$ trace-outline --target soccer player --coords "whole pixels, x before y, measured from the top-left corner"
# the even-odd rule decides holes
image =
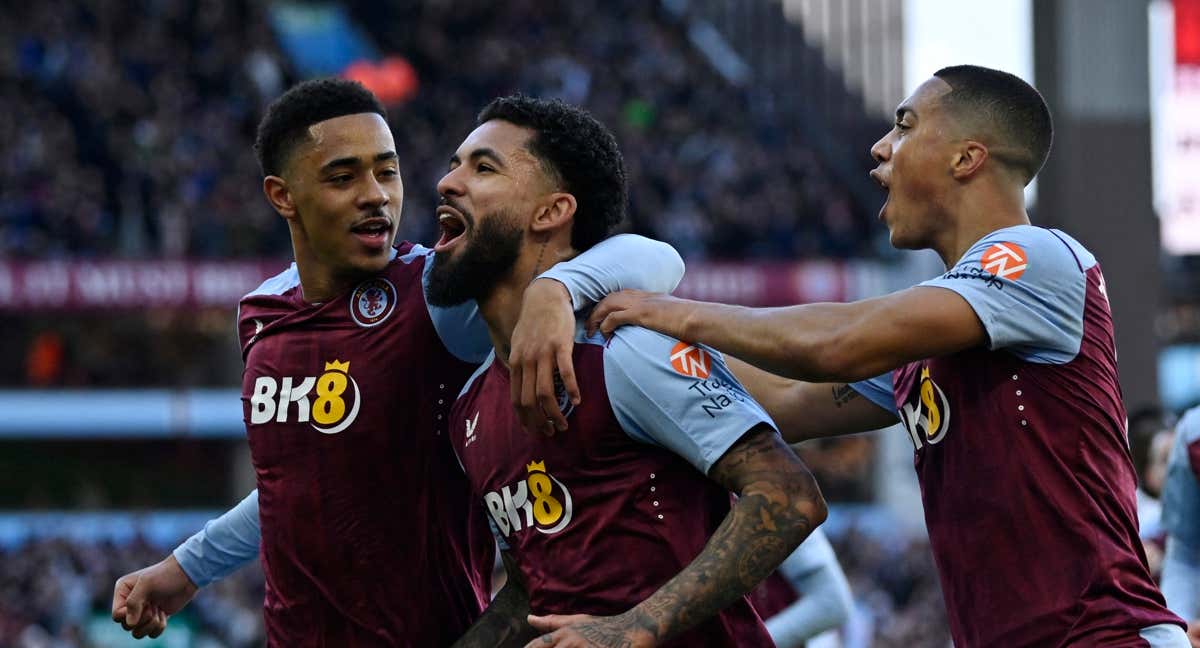
[[[459,636],[479,616],[487,586],[475,581],[491,563],[491,551],[480,542],[467,549],[474,532],[490,538],[447,440],[448,411],[455,395],[491,345],[474,303],[448,310],[427,305],[422,292],[436,265],[431,250],[406,242],[393,247],[403,195],[395,144],[380,102],[362,86],[345,80],[320,80],[297,85],[272,104],[260,125],[256,144],[268,202],[289,224],[296,263],[241,300],[237,325],[245,366],[242,389],[245,423],[259,488],[240,505],[178,548],[164,562],[122,578],[114,590],[113,617],[139,636],[161,632],[167,616],[184,606],[200,587],[261,552],[266,581],[265,620],[270,646],[445,646]],[[682,274],[682,262],[669,246],[636,237],[619,237],[524,291],[524,321],[547,327],[564,316],[573,325],[571,299],[581,305],[629,282],[672,288]],[[560,365],[566,381],[571,367]]]
[[[629,322],[712,347],[767,371],[812,383],[786,383],[762,374],[745,382],[752,393],[780,390],[761,397],[793,412],[776,417],[790,440],[880,428],[900,420],[911,436],[931,545],[939,571],[953,639],[957,646],[1186,645],[1180,620],[1167,610],[1148,570],[1137,532],[1134,471],[1129,457],[1110,312],[1100,265],[1083,246],[1061,231],[1030,226],[1022,190],[1041,168],[1052,142],[1051,117],[1040,93],[1013,75],[973,65],[940,69],[897,108],[894,127],[871,148],[878,167],[870,173],[889,193],[880,215],[896,248],[935,249],[949,269],[941,277],[887,296],[849,303],[754,309],[629,293],[615,294],[597,307],[590,322],[606,332]]]
[[[841,627],[848,622],[853,606],[853,599],[847,579],[828,540],[819,527],[766,579],[751,593],[751,601],[759,615],[764,619],[768,632],[778,648],[802,648],[806,641],[828,630]]]
[[[1188,411],[1177,424],[1163,492],[1162,524],[1167,533],[1166,549],[1161,582],[1163,594],[1170,609],[1190,623],[1189,636],[1194,647],[1200,648],[1200,406]]]
[[[506,355],[528,278],[597,244],[623,218],[627,193],[623,163],[613,135],[586,112],[566,104],[517,96],[496,99],[480,113],[479,126],[462,142],[438,188],[443,201],[437,212],[445,233],[426,290],[428,302],[446,307],[477,300],[496,351],[473,375],[451,409],[449,435],[475,496],[480,499],[504,554],[510,580],[461,646],[493,646],[528,638],[539,646],[589,641],[596,645],[653,646],[766,646],[771,640],[745,595],[781,563],[825,517],[825,506],[812,475],[782,440],[765,412],[745,392],[717,354],[644,329],[625,328],[606,343],[602,337],[578,337],[573,360],[580,388],[591,396],[581,404],[559,403],[570,422],[570,433],[550,437],[525,432],[512,408]],[[539,638],[525,622],[529,609],[540,615],[583,613],[594,616],[536,621],[564,626]],[[729,492],[740,495],[731,508]]]

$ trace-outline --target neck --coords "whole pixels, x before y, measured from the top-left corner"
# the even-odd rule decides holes
[[[540,243],[526,243],[520,256],[507,276],[496,283],[490,293],[478,300],[480,312],[488,326],[490,335],[498,360],[503,366],[508,367],[508,357],[511,350],[511,337],[521,313],[525,290],[537,276],[559,262],[568,260],[577,254],[568,246],[555,245],[553,241]]]
[[[1010,182],[1002,185],[996,182],[980,179],[980,187],[969,187],[962,191],[950,210],[946,222],[933,246],[947,268],[951,267],[977,242],[985,236],[997,230],[1018,225],[1030,225],[1030,220],[1025,209],[1023,187]]]
[[[292,236],[296,264],[304,300],[309,303],[321,303],[327,301],[348,290],[355,282],[353,277],[340,276],[330,268],[320,263],[308,245],[303,234],[293,229]]]

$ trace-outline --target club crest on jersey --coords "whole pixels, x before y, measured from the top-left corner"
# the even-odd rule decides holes
[[[677,373],[689,377],[701,379],[707,379],[711,371],[712,357],[709,351],[703,348],[687,342],[679,341],[671,350],[669,358],[672,367]]]
[[[491,518],[505,538],[516,532],[532,528],[543,534],[551,535],[561,531],[570,523],[573,513],[573,502],[568,487],[548,473],[544,461],[533,461],[526,466],[527,478],[506,486],[497,491],[490,491],[484,495],[484,502]]]
[[[395,287],[386,279],[377,277],[359,284],[352,293],[350,299],[350,313],[355,322],[362,327],[372,327],[378,325],[388,318],[394,309],[397,300]]]
[[[356,420],[361,404],[360,388],[350,373],[350,363],[336,360],[324,364],[324,373],[318,376],[276,378],[269,376],[261,376],[256,379],[253,393],[249,399],[249,420],[251,424],[264,424],[269,422],[286,423],[290,422],[309,423],[312,428],[324,434],[337,434],[348,428]],[[310,394],[316,397],[310,400]]]
[[[558,370],[554,371],[554,388],[557,404],[560,411],[564,417],[569,417],[573,411],[574,405],[571,401],[569,394]]]
[[[980,264],[982,269],[1002,279],[1016,281],[1024,274],[1028,266],[1028,256],[1024,249],[1012,242],[1004,242],[992,245],[981,255]]]
[[[900,418],[910,435],[916,449],[920,449],[926,444],[933,445],[941,442],[949,430],[951,414],[950,404],[945,394],[932,378],[928,367],[922,367],[915,402],[905,402],[899,410]]]

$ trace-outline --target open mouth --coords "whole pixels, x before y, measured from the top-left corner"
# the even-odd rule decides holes
[[[873,180],[881,186],[884,190],[888,192],[888,199],[885,199],[885,203],[881,207],[877,216],[879,220],[886,222],[885,215],[890,197],[889,179],[885,178],[883,173],[878,169],[871,170],[869,174]]]
[[[452,248],[463,236],[467,228],[467,222],[461,212],[447,205],[442,205],[437,210],[438,221],[440,232],[440,237],[434,247],[435,252],[441,252]]]
[[[373,217],[360,222],[350,228],[351,233],[368,246],[376,248],[385,247],[392,231],[392,224],[389,219],[381,217]]]

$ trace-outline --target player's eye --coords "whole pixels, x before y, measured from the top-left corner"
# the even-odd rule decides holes
[[[330,181],[336,184],[345,184],[349,182],[353,179],[353,176],[349,174],[339,174],[330,178]]]
[[[477,168],[477,171],[481,173],[490,172],[495,170],[489,165],[485,163],[480,163]]]

